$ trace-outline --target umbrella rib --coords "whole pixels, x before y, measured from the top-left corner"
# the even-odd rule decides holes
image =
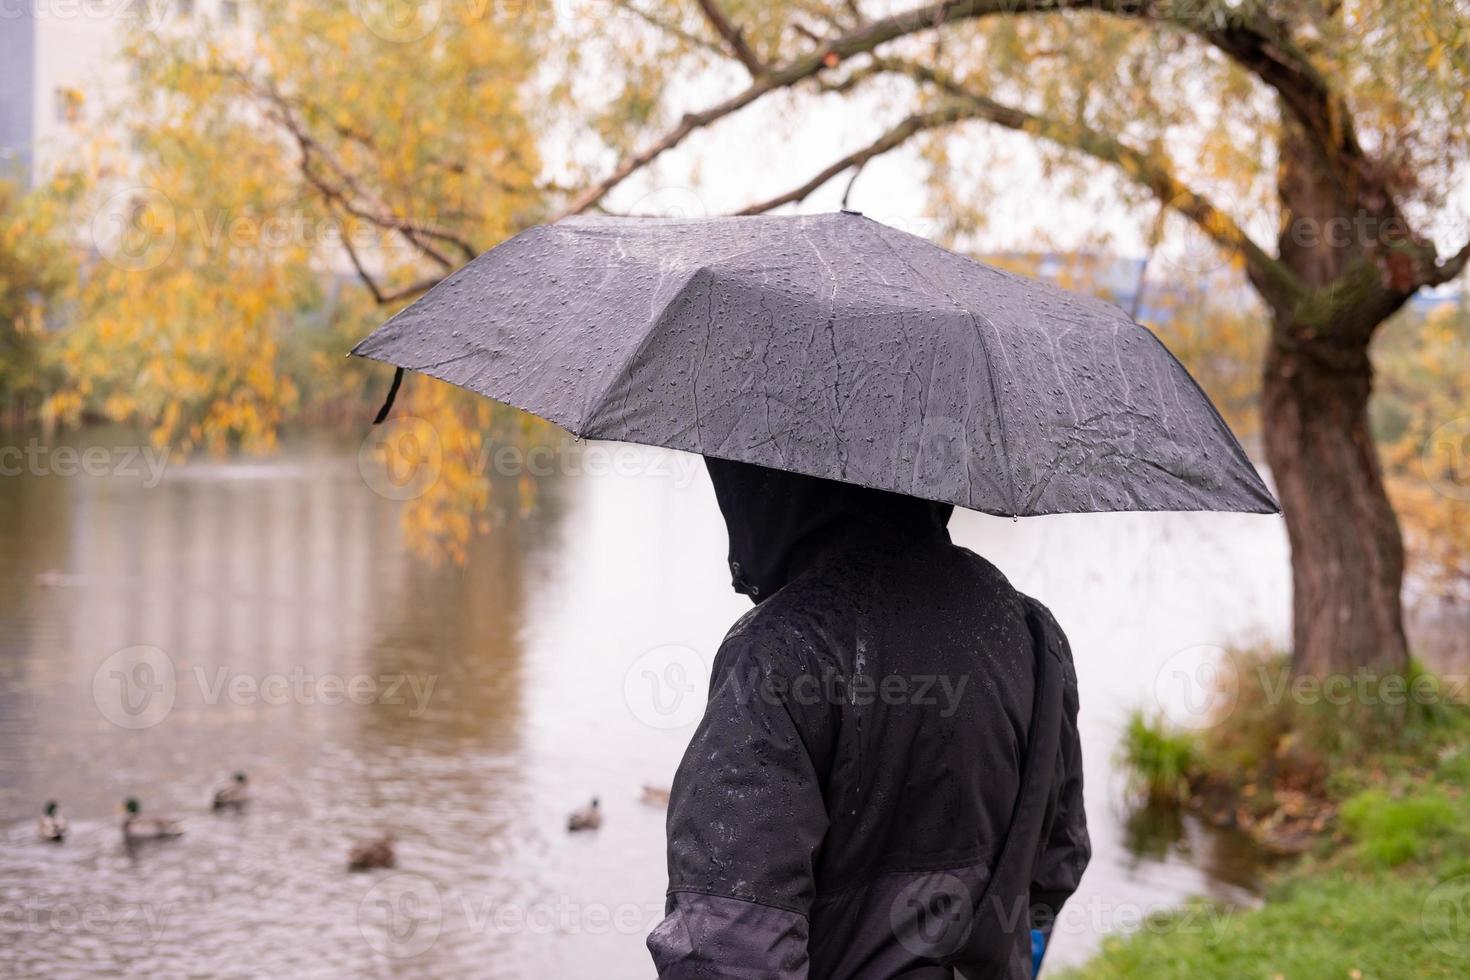
[[[1010,487],[1009,499],[1013,510],[1012,516],[1017,516],[1017,492],[1009,447],[1005,417],[1001,409],[995,382],[994,362],[974,311],[957,301],[948,291],[925,275],[897,249],[892,244],[883,233],[884,225],[874,222],[876,237],[899,261],[910,269],[919,279],[939,288],[945,299],[957,310],[965,314],[971,321],[976,342],[984,353],[993,411],[1000,440],[1000,449],[1003,460],[1002,468]],[[974,454],[967,451],[966,468],[968,498],[973,502],[974,497],[970,471],[970,457]],[[970,449],[968,442],[970,419],[966,418],[962,427],[966,437],[966,450]],[[1000,334],[989,317],[985,317],[987,323]]]
[[[591,408],[579,426],[578,436],[590,430],[592,422],[605,407],[609,397],[619,384],[656,334],[670,311],[685,295],[698,278],[710,271],[706,265],[699,265],[691,269],[684,281],[651,320],[646,331],[614,371],[606,388],[590,401]],[[625,418],[623,424],[625,432],[627,428]]]

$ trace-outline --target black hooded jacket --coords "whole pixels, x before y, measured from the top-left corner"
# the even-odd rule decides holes
[[[730,534],[730,566],[736,587],[757,604],[731,628],[713,664],[708,706],[675,777],[668,814],[669,884],[665,919],[647,940],[662,979],[865,980],[1030,977],[1029,930],[1046,926],[1076,886],[1090,854],[1083,809],[1075,675],[1065,638],[1045,607],[1015,591],[995,567],[949,541],[947,505],[711,458],[708,466]]]

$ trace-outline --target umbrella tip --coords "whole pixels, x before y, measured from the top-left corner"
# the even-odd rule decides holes
[[[862,216],[862,211],[851,209],[844,207],[839,210],[841,214],[858,216]]]

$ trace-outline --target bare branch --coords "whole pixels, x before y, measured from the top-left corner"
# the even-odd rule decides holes
[[[952,104],[927,112],[910,115],[869,144],[841,158],[801,185],[783,194],[747,207],[737,213],[743,215],[760,214],[791,203],[799,202],[841,173],[851,168],[860,168],[873,158],[896,148],[918,133],[945,127],[965,119],[979,118],[973,106]]]
[[[646,11],[628,0],[613,0],[614,5],[653,27],[666,33],[690,45],[724,56],[730,53],[723,48],[710,40],[691,33],[672,21]]]
[[[1435,266],[1425,280],[1424,285],[1436,286],[1450,281],[1459,276],[1470,262],[1470,242],[1467,242],[1458,252]]]
[[[801,200],[842,172],[897,147],[916,134],[972,118],[1038,137],[1120,168],[1131,181],[1149,189],[1160,202],[1190,220],[1218,245],[1243,259],[1250,278],[1270,303],[1288,306],[1302,295],[1304,287],[1294,274],[1255,243],[1233,219],[1178,179],[1164,160],[1086,126],[1034,114],[969,91],[947,77],[925,66],[881,58],[879,63],[944,88],[953,101],[930,112],[911,115],[870,144],[843,157],[794,190],[746,208],[741,214],[758,213]]]
[[[359,278],[364,284],[378,305],[387,306],[408,299],[417,297],[442,281],[440,277],[429,277],[395,290],[385,292],[375,279],[367,270],[351,241],[351,237],[344,225],[341,241],[350,262]]]
[[[564,214],[576,214],[590,207],[631,175],[685,140],[690,134],[742,109],[771,91],[790,87],[818,75],[825,67],[903,37],[982,17],[1084,11],[1177,26],[1211,44],[1280,93],[1286,105],[1314,135],[1328,161],[1367,180],[1372,170],[1355,138],[1345,104],[1290,38],[1285,28],[1253,8],[1235,17],[1212,10],[1208,18],[1147,0],[942,0],[872,21],[863,20],[849,30],[781,64],[771,66],[745,90],[700,112],[685,115],[673,129],[643,150],[621,161],[608,176],[570,201]]]
[[[820,34],[798,21],[793,21],[791,25],[791,29],[805,38],[813,44],[819,44],[823,43],[824,39]]]
[[[264,114],[282,127],[296,143],[300,154],[300,173],[331,205],[335,204],[352,215],[386,230],[395,232],[433,261],[448,270],[457,264],[429,239],[457,248],[468,260],[480,254],[471,242],[446,228],[400,216],[385,201],[363,186],[354,173],[326,146],[312,134],[299,118],[292,102],[269,81],[259,82],[238,70],[227,73],[252,96],[265,103]],[[321,161],[340,183],[335,185],[312,166],[313,159]]]
[[[742,30],[732,23],[715,0],[698,0],[699,6],[704,15],[716,32],[730,48],[734,55],[746,68],[753,77],[760,75],[766,68],[745,39]]]
[[[826,67],[830,56],[838,61],[871,50],[886,42],[927,28],[932,24],[935,7],[950,5],[976,11],[991,13],[1013,9],[1017,0],[943,0],[939,4],[865,23],[778,66],[771,67],[755,78],[746,89],[702,111],[684,115],[676,126],[645,149],[622,160],[607,177],[590,186],[569,202],[559,217],[581,213],[599,201],[630,176],[681,143],[693,133],[737,112],[770,92],[790,87],[816,75]],[[1049,0],[1053,5],[1067,0]]]

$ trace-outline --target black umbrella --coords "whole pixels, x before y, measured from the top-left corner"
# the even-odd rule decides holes
[[[1152,333],[1112,305],[987,266],[854,213],[677,220],[585,217],[532,228],[473,260],[359,343],[352,353],[428,374],[546,418],[580,437],[619,440],[695,452],[932,499],[1001,515],[1137,510],[1278,511],[1278,507],[1227,426],[1197,384]]]

